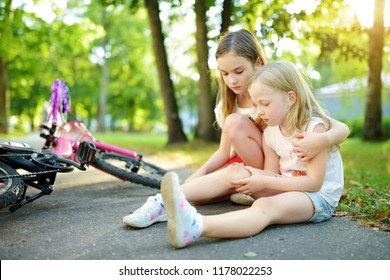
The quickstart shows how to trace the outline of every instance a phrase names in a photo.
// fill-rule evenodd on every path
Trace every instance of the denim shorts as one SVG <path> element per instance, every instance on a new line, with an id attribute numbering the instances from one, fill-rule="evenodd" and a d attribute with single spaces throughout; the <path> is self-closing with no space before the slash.
<path id="1" fill-rule="evenodd" d="M 336 207 L 331 206 L 318 192 L 305 192 L 309 197 L 312 201 L 314 206 L 314 214 L 312 217 L 308 222 L 311 222 L 316 223 L 325 221 L 331 218 L 336 208 Z"/>

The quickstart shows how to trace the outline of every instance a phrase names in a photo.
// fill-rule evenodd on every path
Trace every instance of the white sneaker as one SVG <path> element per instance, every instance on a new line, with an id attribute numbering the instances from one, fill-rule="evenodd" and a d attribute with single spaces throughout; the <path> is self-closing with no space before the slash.
<path id="1" fill-rule="evenodd" d="M 168 217 L 168 235 L 171 245 L 176 248 L 182 248 L 188 246 L 200 237 L 203 231 L 203 218 L 191 204 L 187 201 L 183 192 L 181 191 L 179 179 L 177 174 L 173 172 L 167 172 L 162 179 L 161 188 L 164 204 L 165 204 Z"/>
<path id="2" fill-rule="evenodd" d="M 147 202 L 138 209 L 131 214 L 127 216 L 123 217 L 122 222 L 126 225 L 133 227 L 140 228 L 144 228 L 149 226 L 157 222 L 163 222 L 167 221 L 167 217 L 163 201 L 160 193 L 156 195 L 148 197 Z"/>

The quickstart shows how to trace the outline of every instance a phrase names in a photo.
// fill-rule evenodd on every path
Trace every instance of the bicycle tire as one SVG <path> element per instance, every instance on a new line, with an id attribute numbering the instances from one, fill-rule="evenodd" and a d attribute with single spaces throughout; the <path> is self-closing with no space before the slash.
<path id="1" fill-rule="evenodd" d="M 138 162 L 135 159 L 117 154 L 105 154 L 103 155 L 95 155 L 93 163 L 94 166 L 99 169 L 120 179 L 128 181 L 133 183 L 142 185 L 158 189 L 160 189 L 161 181 L 162 176 L 167 172 L 163 169 L 158 167 L 150 163 L 143 161 L 140 162 L 141 166 L 140 167 L 144 173 L 140 174 L 132 171 L 128 168 L 119 166 L 115 164 L 110 163 L 111 158 L 123 162 L 128 163 L 134 163 Z"/>
<path id="2" fill-rule="evenodd" d="M 159 167 L 158 166 L 145 161 L 143 159 L 141 160 L 140 161 L 134 158 L 127 156 L 122 155 L 115 153 L 102 153 L 101 155 L 102 159 L 115 159 L 120 161 L 129 162 L 134 165 L 140 164 L 140 167 L 148 173 L 151 174 L 157 174 L 162 176 L 167 172 L 166 170 Z"/>
<path id="3" fill-rule="evenodd" d="M 13 204 L 20 198 L 24 190 L 24 186 L 23 181 L 19 178 L 9 178 L 0 181 L 0 209 Z M 20 174 L 13 168 L 9 166 L 2 162 L 0 162 L 0 176 L 16 175 Z"/>

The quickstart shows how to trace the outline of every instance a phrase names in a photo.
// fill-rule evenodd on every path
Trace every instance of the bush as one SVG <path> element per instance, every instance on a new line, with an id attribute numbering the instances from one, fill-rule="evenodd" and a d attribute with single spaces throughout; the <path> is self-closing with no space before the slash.
<path id="1" fill-rule="evenodd" d="M 362 138 L 363 134 L 364 122 L 364 118 L 358 118 L 360 119 L 344 120 L 340 120 L 349 126 L 351 133 L 349 137 L 354 138 Z M 390 118 L 386 117 L 388 118 L 382 118 L 382 126 L 383 134 L 385 139 L 389 139 L 390 137 Z"/>

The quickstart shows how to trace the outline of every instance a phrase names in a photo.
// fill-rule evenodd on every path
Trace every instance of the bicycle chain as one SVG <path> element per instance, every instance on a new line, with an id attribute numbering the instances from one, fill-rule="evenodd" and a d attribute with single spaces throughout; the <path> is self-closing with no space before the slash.
<path id="1" fill-rule="evenodd" d="M 3 176 L 0 177 L 0 181 L 6 179 L 20 178 L 46 174 L 55 173 L 61 171 L 58 169 L 52 169 L 54 170 L 42 171 L 38 171 L 33 173 L 19 174 Z M 31 157 L 31 154 L 0 154 L 0 157 Z"/>
<path id="2" fill-rule="evenodd" d="M 33 154 L 0 154 L 0 157 L 29 157 Z"/>

